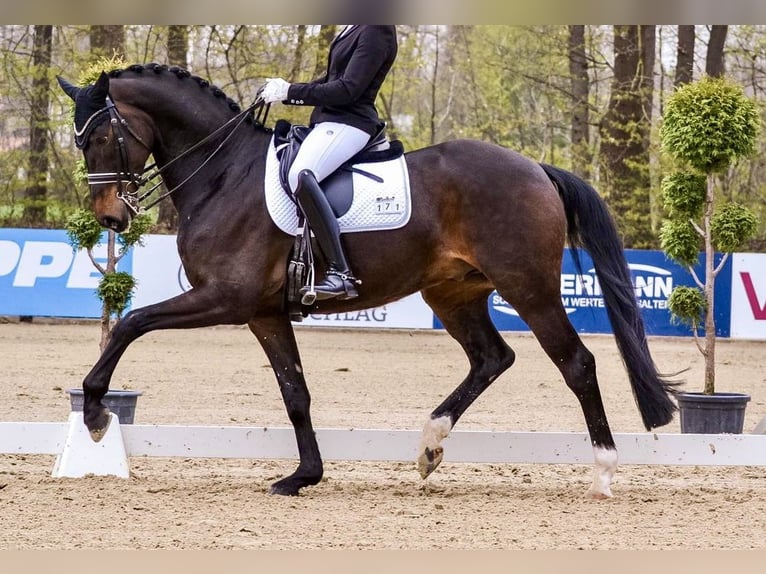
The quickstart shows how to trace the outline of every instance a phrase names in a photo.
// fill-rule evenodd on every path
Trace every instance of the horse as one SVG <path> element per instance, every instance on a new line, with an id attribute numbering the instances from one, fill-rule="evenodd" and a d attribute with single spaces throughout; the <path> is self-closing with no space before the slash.
<path id="1" fill-rule="evenodd" d="M 651 356 L 643 322 L 618 231 L 606 203 L 588 182 L 566 170 L 532 160 L 503 146 L 472 139 L 459 139 L 405 152 L 412 202 L 411 220 L 400 228 L 343 235 L 345 246 L 361 283 L 358 298 L 317 300 L 310 306 L 310 314 L 342 313 L 381 306 L 418 292 L 469 358 L 469 374 L 426 418 L 417 454 L 416 468 L 424 480 L 439 466 L 445 453 L 441 444 L 466 410 L 515 360 L 515 352 L 494 326 L 488 311 L 488 296 L 495 290 L 519 313 L 580 403 L 594 453 L 593 478 L 585 496 L 608 499 L 619 459 L 598 386 L 595 360 L 569 320 L 560 297 L 561 262 L 567 242 L 582 275 L 578 249 L 591 255 L 612 328 L 646 430 L 668 424 L 675 414 L 675 381 L 659 372 Z M 133 341 L 152 330 L 200 328 L 222 324 L 247 325 L 267 355 L 294 430 L 299 456 L 297 469 L 270 485 L 270 494 L 294 495 L 323 478 L 323 462 L 312 425 L 309 393 L 291 320 L 285 305 L 286 266 L 295 238 L 277 227 L 266 211 L 263 173 L 274 130 L 266 126 L 262 102 L 244 110 L 212 83 L 181 68 L 157 64 L 139 64 L 102 73 L 96 82 L 80 88 L 59 76 L 60 87 L 74 100 L 75 139 L 86 160 L 92 209 L 101 226 L 119 233 L 127 229 L 146 198 L 138 195 L 150 154 L 178 213 L 177 246 L 191 289 L 165 301 L 130 310 L 116 325 L 102 354 L 82 381 L 84 422 L 94 441 L 102 439 L 111 418 L 102 401 L 121 356 Z"/>

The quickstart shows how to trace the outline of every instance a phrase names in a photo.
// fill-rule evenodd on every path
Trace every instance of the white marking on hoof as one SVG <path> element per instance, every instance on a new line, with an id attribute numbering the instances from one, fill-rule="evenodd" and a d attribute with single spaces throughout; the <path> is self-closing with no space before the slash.
<path id="1" fill-rule="evenodd" d="M 443 448 L 440 442 L 447 437 L 453 425 L 449 416 L 443 416 L 436 419 L 429 419 L 425 424 L 419 448 L 419 456 L 417 462 L 418 469 L 421 476 L 424 479 L 430 475 L 439 465 L 443 458 Z"/>
<path id="2" fill-rule="evenodd" d="M 606 499 L 612 497 L 611 487 L 611 483 L 617 467 L 618 459 L 617 452 L 615 448 L 594 447 L 594 452 L 595 464 L 593 477 L 593 481 L 587 493 L 587 496 L 594 499 Z"/>

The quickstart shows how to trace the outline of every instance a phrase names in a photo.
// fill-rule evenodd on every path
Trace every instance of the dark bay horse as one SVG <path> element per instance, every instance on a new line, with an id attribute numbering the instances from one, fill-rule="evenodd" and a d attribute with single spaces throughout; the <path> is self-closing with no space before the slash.
<path id="1" fill-rule="evenodd" d="M 611 497 L 610 484 L 617 465 L 617 454 L 597 383 L 595 360 L 569 321 L 560 297 L 560 272 L 565 243 L 586 249 L 593 260 L 613 329 L 644 424 L 648 430 L 669 423 L 675 410 L 673 382 L 660 376 L 649 352 L 642 320 L 619 237 L 605 204 L 592 187 L 569 172 L 533 161 L 498 145 L 457 139 L 406 154 L 412 197 L 411 220 L 401 229 L 346 234 L 343 239 L 357 275 L 363 281 L 358 299 L 316 301 L 311 313 L 341 313 L 384 305 L 418 291 L 467 355 L 471 366 L 467 376 L 431 414 L 425 425 L 417 465 L 425 479 L 444 457 L 441 443 L 474 400 L 514 362 L 515 354 L 490 321 L 487 299 L 493 288 L 518 311 L 579 401 L 594 449 L 595 467 L 590 497 Z M 137 197 L 146 160 L 152 154 L 179 214 L 178 250 L 192 289 L 165 302 L 134 309 L 118 323 L 103 354 L 84 379 L 84 421 L 95 441 L 101 439 L 111 418 L 102 401 L 116 365 L 130 343 L 152 330 L 197 328 L 221 324 L 247 324 L 268 356 L 295 432 L 300 459 L 296 471 L 273 484 L 270 492 L 291 495 L 321 480 L 323 465 L 311 421 L 310 399 L 289 314 L 284 307 L 286 264 L 294 239 L 273 224 L 264 202 L 264 169 L 272 134 L 253 113 L 245 113 L 216 87 L 182 69 L 151 64 L 103 73 L 97 82 L 81 89 L 59 78 L 62 88 L 75 102 L 75 135 L 86 159 L 93 208 L 100 224 L 119 233 L 127 228 L 138 208 Z"/>

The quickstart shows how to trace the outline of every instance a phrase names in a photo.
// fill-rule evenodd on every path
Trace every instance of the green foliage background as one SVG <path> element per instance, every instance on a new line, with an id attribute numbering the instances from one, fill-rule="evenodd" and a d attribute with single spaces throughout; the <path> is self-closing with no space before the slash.
<path id="1" fill-rule="evenodd" d="M 548 25 L 530 26 L 470 25 L 463 26 L 399 25 L 399 57 L 378 99 L 378 108 L 388 124 L 390 137 L 400 138 L 409 150 L 465 136 L 498 143 L 538 160 L 571 169 L 574 161 L 571 140 L 572 99 L 567 26 Z M 327 48 L 320 42 L 320 26 L 189 25 L 188 58 L 190 71 L 209 80 L 245 107 L 267 77 L 281 76 L 296 81 L 308 81 L 324 69 Z M 56 74 L 76 83 L 94 75 L 89 42 L 90 26 L 62 25 L 54 27 L 52 60 L 48 71 L 52 100 L 49 117 L 50 162 L 46 227 L 61 227 L 73 210 L 88 206 L 87 190 L 74 169 L 80 154 L 73 145 L 68 100 L 55 83 Z M 0 25 L 0 226 L 21 226 L 26 159 L 25 138 L 28 128 L 32 26 Z M 609 199 L 599 159 L 601 136 L 597 128 L 608 107 L 613 69 L 612 26 L 592 25 L 585 27 L 590 89 L 589 108 L 591 129 L 588 153 L 592 183 Z M 723 172 L 723 199 L 750 207 L 760 217 L 755 237 L 745 247 L 749 250 L 766 250 L 766 165 L 763 158 L 764 135 L 756 140 L 757 155 Z M 765 26 L 731 26 L 726 55 L 727 72 L 762 104 L 766 97 L 766 31 Z M 652 118 L 650 157 L 647 165 L 652 183 L 648 206 L 644 198 L 634 206 L 635 219 L 628 214 L 621 220 L 627 238 L 634 237 L 630 227 L 639 223 L 650 209 L 654 234 L 659 238 L 662 215 L 661 182 L 666 170 L 660 151 L 660 113 L 655 111 Z M 125 27 L 125 63 L 167 62 L 168 25 L 130 25 Z M 673 91 L 674 57 L 658 57 L 655 75 L 655 110 L 661 110 Z M 270 119 L 282 118 L 305 124 L 311 108 L 275 105 Z M 675 26 L 658 26 L 658 53 L 675 43 Z M 704 38 L 699 37 L 697 70 L 704 68 Z M 704 36 L 705 26 L 696 27 Z"/>

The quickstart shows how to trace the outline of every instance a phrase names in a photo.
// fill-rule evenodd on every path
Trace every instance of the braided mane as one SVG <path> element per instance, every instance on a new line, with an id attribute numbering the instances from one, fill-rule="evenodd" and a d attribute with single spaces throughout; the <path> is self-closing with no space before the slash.
<path id="1" fill-rule="evenodd" d="M 224 102 L 232 112 L 239 113 L 242 109 L 240 105 L 228 96 L 218 87 L 212 84 L 207 80 L 201 77 L 191 74 L 188 70 L 178 66 L 170 66 L 163 64 L 150 63 L 146 64 L 133 64 L 124 69 L 115 69 L 106 74 L 111 78 L 118 78 L 127 72 L 149 76 L 151 72 L 157 75 L 168 73 L 171 74 L 182 80 L 189 80 L 193 81 L 201 88 L 208 90 L 211 96 Z M 257 126 L 258 127 L 264 127 L 260 123 L 255 121 L 252 110 L 247 116 L 246 122 Z"/>

